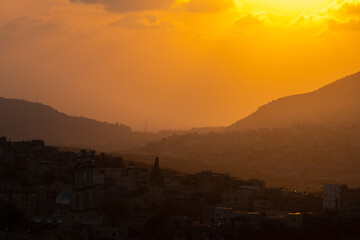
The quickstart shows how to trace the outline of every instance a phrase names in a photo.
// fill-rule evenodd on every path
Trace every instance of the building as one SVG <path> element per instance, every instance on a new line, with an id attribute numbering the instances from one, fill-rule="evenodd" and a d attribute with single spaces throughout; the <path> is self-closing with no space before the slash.
<path id="1" fill-rule="evenodd" d="M 234 217 L 234 213 L 232 208 L 220 207 L 216 207 L 214 210 L 214 216 L 213 221 L 216 223 L 226 223 L 230 222 L 233 217 Z"/>
<path id="2" fill-rule="evenodd" d="M 347 185 L 337 184 L 325 184 L 322 188 L 322 196 L 323 210 L 335 211 L 339 210 L 340 207 L 343 201 L 344 196 L 347 189 Z"/>
<path id="3" fill-rule="evenodd" d="M 74 195 L 71 217 L 74 223 L 93 223 L 94 219 L 96 219 L 96 212 L 93 205 L 93 195 L 94 187 L 93 178 L 94 164 L 92 159 L 94 154 L 93 152 L 83 152 L 79 154 L 74 167 L 75 169 L 75 183 L 73 191 Z"/>

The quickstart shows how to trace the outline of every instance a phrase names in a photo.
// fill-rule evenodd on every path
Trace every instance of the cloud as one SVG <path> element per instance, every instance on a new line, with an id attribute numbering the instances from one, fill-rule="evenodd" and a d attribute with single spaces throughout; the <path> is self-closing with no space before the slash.
<path id="1" fill-rule="evenodd" d="M 225 10 L 235 6 L 235 4 L 233 0 L 192 0 L 190 1 L 183 4 L 183 5 L 186 10 L 190 12 L 216 12 Z"/>
<path id="2" fill-rule="evenodd" d="M 321 35 L 328 30 L 335 31 L 342 29 L 356 31 L 360 30 L 360 0 L 336 0 L 327 7 L 327 8 L 317 11 L 310 13 L 306 13 L 302 14 L 292 21 L 290 24 L 296 26 L 304 26 L 308 28 L 311 26 L 316 27 L 321 31 Z"/>
<path id="3" fill-rule="evenodd" d="M 60 26 L 56 20 L 50 17 L 34 17 L 25 16 L 14 19 L 5 25 L 4 24 L 3 29 L 10 31 L 28 30 L 33 31 L 50 31 L 56 29 Z"/>
<path id="4" fill-rule="evenodd" d="M 333 18 L 328 21 L 328 28 L 331 30 L 347 30 L 356 31 L 360 31 L 360 20 L 356 19 L 351 19 L 347 21 L 343 22 L 337 20 Z"/>
<path id="5" fill-rule="evenodd" d="M 328 21 L 326 22 L 329 30 L 335 31 L 340 30 L 360 31 L 360 0 L 337 0 L 331 4 L 323 13 L 326 16 L 328 16 Z"/>
<path id="6" fill-rule="evenodd" d="M 116 27 L 120 27 L 137 29 L 152 28 L 169 28 L 173 27 L 173 25 L 170 21 L 166 20 L 159 20 L 157 16 L 148 14 L 143 16 L 139 15 L 132 15 L 130 14 L 115 22 L 111 23 L 111 26 Z"/>
<path id="7" fill-rule="evenodd" d="M 234 0 L 189 0 L 184 2 L 176 0 L 70 0 L 70 2 L 74 3 L 97 4 L 101 4 L 107 11 L 122 12 L 140 11 L 163 10 L 169 10 L 176 6 L 181 10 L 192 12 L 215 12 L 222 11 L 235 6 Z"/>
<path id="8" fill-rule="evenodd" d="M 326 18 L 326 21 L 329 17 L 326 15 L 320 15 L 316 13 L 305 13 L 307 14 L 302 14 L 290 23 L 296 25 L 304 25 L 315 24 L 319 23 L 321 24 Z"/>
<path id="9" fill-rule="evenodd" d="M 266 12 L 262 11 L 258 12 L 253 12 L 242 16 L 234 21 L 234 25 L 237 26 L 241 26 L 258 25 L 263 25 L 264 23 L 269 21 L 268 15 Z"/>
<path id="10" fill-rule="evenodd" d="M 344 0 L 340 1 L 338 0 L 331 4 L 327 10 L 328 13 L 334 14 L 353 15 L 360 15 L 360 1 L 358 0 Z"/>
<path id="11" fill-rule="evenodd" d="M 139 11 L 158 10 L 169 9 L 175 2 L 175 0 L 70 0 L 70 2 L 75 3 L 95 4 L 99 4 L 103 5 L 105 9 L 109 11 L 122 12 Z"/>

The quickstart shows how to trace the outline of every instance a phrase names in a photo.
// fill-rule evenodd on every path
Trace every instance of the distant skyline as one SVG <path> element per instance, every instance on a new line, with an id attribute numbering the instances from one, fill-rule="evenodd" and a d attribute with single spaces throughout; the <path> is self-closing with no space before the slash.
<path id="1" fill-rule="evenodd" d="M 137 130 L 144 130 L 146 120 L 148 131 L 229 125 L 253 112 L 260 106 L 280 97 L 312 91 L 343 77 L 360 71 L 360 0 L 331 1 L 327 0 L 310 1 L 259 0 L 55 0 L 0 0 L 0 97 L 24 99 L 49 105 L 70 115 L 84 116 L 102 121 L 123 123 Z"/>

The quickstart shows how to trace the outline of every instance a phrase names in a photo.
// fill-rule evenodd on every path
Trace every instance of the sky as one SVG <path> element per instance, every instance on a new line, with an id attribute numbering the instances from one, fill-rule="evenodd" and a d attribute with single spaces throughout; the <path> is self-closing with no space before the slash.
<path id="1" fill-rule="evenodd" d="M 123 123 L 137 130 L 143 130 L 147 120 L 148 130 L 155 131 L 162 129 L 182 129 L 197 127 L 229 125 L 253 112 L 260 106 L 280 97 L 316 90 L 322 86 L 360 70 L 360 0 L 134 0 L 0 0 L 0 97 L 19 98 L 44 103 L 70 115 L 84 116 L 102 121 Z"/>

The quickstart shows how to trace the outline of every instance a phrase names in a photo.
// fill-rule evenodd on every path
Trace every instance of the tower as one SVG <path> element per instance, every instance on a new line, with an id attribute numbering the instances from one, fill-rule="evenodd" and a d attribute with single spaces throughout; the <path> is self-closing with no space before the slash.
<path id="1" fill-rule="evenodd" d="M 150 180 L 153 184 L 158 184 L 156 185 L 162 184 L 163 180 L 162 182 L 161 172 L 159 164 L 159 157 L 156 157 L 154 164 L 154 165 L 153 169 L 151 173 Z"/>

